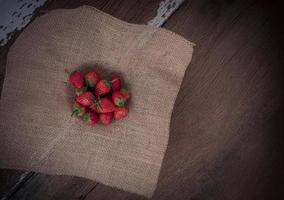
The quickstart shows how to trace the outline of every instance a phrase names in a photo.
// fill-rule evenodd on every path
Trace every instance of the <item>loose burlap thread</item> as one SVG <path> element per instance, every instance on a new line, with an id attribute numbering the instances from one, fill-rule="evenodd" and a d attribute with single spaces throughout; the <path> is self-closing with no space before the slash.
<path id="1" fill-rule="evenodd" d="M 91 7 L 84 6 L 76 9 L 66 10 L 61 9 L 52 11 L 34 20 L 21 34 L 11 48 L 7 58 L 6 73 L 2 94 L 0 109 L 1 116 L 0 129 L 0 167 L 27 170 L 51 174 L 73 175 L 87 178 L 108 185 L 149 197 L 153 194 L 156 186 L 162 162 L 168 141 L 170 120 L 173 107 L 185 71 L 191 60 L 194 45 L 180 36 L 164 29 L 126 23 L 122 21 Z M 122 75 L 131 93 L 130 113 L 126 119 L 107 126 L 98 125 L 91 128 L 77 119 L 70 117 L 71 109 L 70 89 L 63 83 L 66 79 L 65 69 L 71 71 L 77 69 L 85 70 L 89 67 L 95 68 L 103 73 L 116 72 Z"/>

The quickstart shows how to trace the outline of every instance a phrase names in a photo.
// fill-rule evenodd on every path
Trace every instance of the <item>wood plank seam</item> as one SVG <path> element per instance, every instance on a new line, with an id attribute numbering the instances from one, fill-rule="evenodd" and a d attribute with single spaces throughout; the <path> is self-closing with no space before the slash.
<path id="1" fill-rule="evenodd" d="M 21 187 L 22 186 L 29 180 L 34 176 L 35 172 L 24 172 L 20 177 L 18 181 L 5 196 L 2 197 L 1 200 L 6 200 L 12 198 L 13 196 Z"/>
<path id="2" fill-rule="evenodd" d="M 79 200 L 83 200 L 86 199 L 87 196 L 97 187 L 99 183 L 97 183 L 87 192 L 86 193 L 86 194 L 81 196 L 79 199 Z"/>
<path id="3" fill-rule="evenodd" d="M 156 27 L 161 27 L 169 18 L 181 5 L 184 1 L 185 0 L 166 0 L 160 2 L 159 7 L 157 10 L 157 14 L 154 18 L 147 22 L 148 25 Z"/>

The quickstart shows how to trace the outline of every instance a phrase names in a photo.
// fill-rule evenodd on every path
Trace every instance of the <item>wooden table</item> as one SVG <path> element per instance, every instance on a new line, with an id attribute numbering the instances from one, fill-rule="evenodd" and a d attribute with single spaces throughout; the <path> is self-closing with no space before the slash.
<path id="1" fill-rule="evenodd" d="M 230 199 L 240 200 L 267 199 L 284 199 L 284 164 L 283 148 L 284 144 L 283 129 L 283 59 L 283 35 L 279 27 L 284 23 L 280 21 L 280 6 L 276 2 L 252 0 L 189 0 L 184 3 L 164 25 L 164 27 L 181 35 L 197 44 L 192 61 L 186 72 L 175 106 L 172 118 L 170 140 L 163 164 L 156 192 L 153 199 L 185 200 Z M 115 199 L 145 199 L 139 196 L 116 189 L 88 180 L 76 177 L 43 175 L 38 173 L 28 173 L 12 170 L 0 170 L 0 196 L 4 199 L 84 199 L 88 200 Z M 156 11 L 159 5 L 159 1 L 147 0 L 117 0 L 99 1 L 77 0 L 50 0 L 42 8 L 36 11 L 36 16 L 46 11 L 58 8 L 74 8 L 84 4 L 91 5 L 118 18 L 133 23 L 145 23 L 156 15 Z M 9 48 L 20 33 L 16 33 L 6 46 L 0 48 L 0 80 L 2 85 L 4 79 L 6 58 Z"/>

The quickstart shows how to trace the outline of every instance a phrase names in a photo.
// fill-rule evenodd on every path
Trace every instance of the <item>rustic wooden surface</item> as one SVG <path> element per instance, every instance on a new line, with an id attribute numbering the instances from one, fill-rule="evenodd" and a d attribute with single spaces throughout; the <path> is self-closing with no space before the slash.
<path id="1" fill-rule="evenodd" d="M 224 199 L 246 200 L 259 199 L 284 199 L 284 168 L 283 105 L 283 44 L 282 33 L 280 29 L 280 7 L 277 2 L 250 0 L 191 0 L 185 2 L 166 23 L 164 27 L 177 33 L 197 44 L 191 64 L 186 72 L 184 80 L 176 102 L 172 118 L 170 140 L 163 164 L 156 192 L 153 199 L 189 199 L 193 200 Z M 63 176 L 53 176 L 34 173 L 25 179 L 13 192 L 9 192 L 17 182 L 22 173 L 11 170 L 0 170 L 0 176 L 1 180 L 0 195 L 8 194 L 8 199 L 85 199 L 89 200 L 114 199 L 145 199 L 139 196 L 105 186 L 86 179 Z M 92 5 L 123 20 L 135 23 L 144 23 L 153 17 L 160 1 L 114 1 L 66 1 L 52 0 L 42 9 L 47 10 L 58 8 L 73 8 L 83 4 Z M 5 58 L 12 40 L 6 46 L 0 49 L 0 74 L 3 81 L 5 66 Z"/>

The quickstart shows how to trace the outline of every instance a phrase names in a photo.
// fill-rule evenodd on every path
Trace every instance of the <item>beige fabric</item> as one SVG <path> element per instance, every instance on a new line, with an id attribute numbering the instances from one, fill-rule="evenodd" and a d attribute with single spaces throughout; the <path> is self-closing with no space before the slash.
<path id="1" fill-rule="evenodd" d="M 142 25 L 134 25 L 121 21 L 93 8 L 84 6 L 76 9 L 68 10 L 56 10 L 38 18 L 26 28 L 11 48 L 8 57 L 6 75 L 1 101 L 0 144 L 0 167 L 5 168 L 21 169 L 52 174 L 74 175 L 88 178 L 102 183 L 146 196 L 151 196 L 156 186 L 160 169 L 169 138 L 169 125 L 174 102 L 186 69 L 190 62 L 193 50 L 193 44 L 179 36 L 166 30 Z M 66 78 L 64 70 L 84 69 L 91 66 L 100 66 L 100 70 L 105 72 L 114 71 L 121 73 L 130 88 L 132 95 L 130 107 L 130 113 L 127 119 L 108 126 L 97 126 L 90 128 L 77 119 L 71 118 L 70 91 L 63 82 Z"/>

